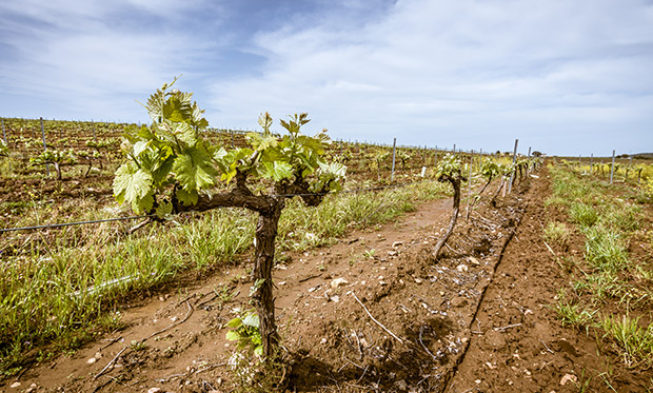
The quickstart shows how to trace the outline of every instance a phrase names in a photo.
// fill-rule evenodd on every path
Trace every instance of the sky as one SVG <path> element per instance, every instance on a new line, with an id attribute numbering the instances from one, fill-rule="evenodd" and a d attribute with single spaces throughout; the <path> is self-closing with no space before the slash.
<path id="1" fill-rule="evenodd" d="M 548 154 L 602 156 L 653 151 L 653 0 L 552 0 L 540 1 L 482 0 L 115 0 L 1 0 L 0 5 L 0 117 L 147 122 L 148 116 L 141 105 L 156 88 L 180 75 L 177 88 L 194 93 L 212 127 L 257 130 L 257 115 L 268 110 L 276 120 L 305 111 L 313 121 L 306 126 L 308 134 L 327 128 L 334 139 L 391 144 L 395 136 L 399 145 L 437 146 L 490 151 L 511 151 L 516 137 L 522 154 L 530 147 Z"/>

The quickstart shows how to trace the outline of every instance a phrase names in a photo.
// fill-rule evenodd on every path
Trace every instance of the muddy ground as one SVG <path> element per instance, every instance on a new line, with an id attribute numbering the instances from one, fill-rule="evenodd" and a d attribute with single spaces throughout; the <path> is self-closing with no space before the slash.
<path id="1" fill-rule="evenodd" d="M 512 195 L 499 199 L 496 208 L 483 201 L 468 221 L 462 218 L 437 264 L 429 256 L 436 239 L 448 223 L 451 199 L 428 202 L 393 223 L 351 233 L 334 245 L 299 254 L 290 254 L 275 271 L 277 318 L 290 367 L 279 374 L 289 392 L 577 392 L 585 375 L 612 371 L 611 383 L 617 392 L 643 392 L 651 375 L 625 370 L 615 355 L 601 352 L 601 344 L 570 328 L 562 328 L 551 307 L 557 289 L 565 284 L 565 274 L 550 256 L 541 239 L 542 225 L 547 222 L 543 201 L 551 192 L 547 173 L 541 175 L 518 185 Z M 246 256 L 239 267 L 229 266 L 210 277 L 135 302 L 121 312 L 125 328 L 88 345 L 72 355 L 46 362 L 0 384 L 1 392 L 233 392 L 233 376 L 228 363 L 234 348 L 225 338 L 225 323 L 234 317 L 234 308 L 248 309 L 248 295 L 251 284 L 246 271 L 250 259 Z M 612 391 L 595 377 L 589 391 Z M 131 344 L 145 339 L 143 346 Z"/>

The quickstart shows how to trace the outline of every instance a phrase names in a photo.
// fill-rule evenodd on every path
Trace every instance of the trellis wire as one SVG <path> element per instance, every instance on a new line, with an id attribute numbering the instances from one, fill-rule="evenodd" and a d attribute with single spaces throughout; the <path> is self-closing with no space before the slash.
<path id="1" fill-rule="evenodd" d="M 124 221 L 137 219 L 150 218 L 155 216 L 150 214 L 151 215 L 143 215 L 92 220 L 72 222 L 65 223 L 47 224 L 32 226 L 9 228 L 1 228 L 0 233 L 19 231 L 51 229 L 57 229 L 65 227 L 81 225 L 94 224 L 117 221 Z M 419 181 L 411 182 L 384 186 L 380 186 L 341 191 L 337 194 L 354 194 L 366 192 L 380 191 L 385 189 L 405 187 L 419 183 Z M 330 193 L 299 193 L 295 194 L 267 194 L 267 196 L 276 197 L 292 197 L 297 196 L 301 197 L 306 196 L 324 196 Z"/>

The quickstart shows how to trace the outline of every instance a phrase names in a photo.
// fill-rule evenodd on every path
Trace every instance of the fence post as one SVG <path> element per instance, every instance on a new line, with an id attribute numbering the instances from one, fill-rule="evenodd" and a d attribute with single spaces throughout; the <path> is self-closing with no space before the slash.
<path id="1" fill-rule="evenodd" d="M 455 154 L 456 150 L 456 144 L 453 144 L 453 148 L 452 153 Z"/>
<path id="2" fill-rule="evenodd" d="M 92 127 L 94 142 L 97 143 L 97 141 L 96 130 L 94 121 L 92 119 L 91 123 L 92 121 Z"/>
<path id="3" fill-rule="evenodd" d="M 508 193 L 511 193 L 512 185 L 514 179 L 515 173 L 515 169 L 516 157 L 518 145 L 518 139 L 515 139 L 514 149 L 513 154 L 513 169 L 511 173 L 510 180 L 508 187 Z"/>
<path id="4" fill-rule="evenodd" d="M 392 163 L 391 182 L 392 184 L 394 181 L 395 164 L 396 154 L 396 136 L 393 141 L 393 150 Z"/>
<path id="5" fill-rule="evenodd" d="M 44 118 L 40 117 L 40 124 L 42 137 L 44 152 L 47 151 L 47 147 L 45 135 L 44 130 L 44 124 L 43 119 Z M 49 178 L 50 175 L 49 168 L 49 164 L 45 163 L 46 169 L 46 173 Z"/>
<path id="6" fill-rule="evenodd" d="M 471 201 L 472 180 L 472 175 L 473 155 L 473 149 L 470 155 L 470 159 L 468 175 L 468 195 L 467 212 L 467 217 L 469 217 L 469 212 Z"/>
<path id="7" fill-rule="evenodd" d="M 614 184 L 613 183 L 614 172 L 615 160 L 615 151 L 613 148 L 612 159 L 610 177 L 610 185 Z"/>
<path id="8" fill-rule="evenodd" d="M 528 151 L 528 157 L 529 161 L 527 162 L 526 173 L 527 178 L 529 177 L 530 171 L 530 165 L 531 150 L 531 146 L 529 146 Z"/>
<path id="9" fill-rule="evenodd" d="M 0 119 L 1 124 L 2 128 L 3 138 L 5 145 L 8 146 L 8 143 L 5 130 L 5 126 L 4 119 Z"/>

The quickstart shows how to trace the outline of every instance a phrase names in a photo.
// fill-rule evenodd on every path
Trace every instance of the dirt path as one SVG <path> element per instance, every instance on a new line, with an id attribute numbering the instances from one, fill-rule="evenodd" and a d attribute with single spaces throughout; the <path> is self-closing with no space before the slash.
<path id="1" fill-rule="evenodd" d="M 448 387 L 447 392 L 575 392 L 583 391 L 602 392 L 647 392 L 646 384 L 650 382 L 645 375 L 637 375 L 626 369 L 618 357 L 606 355 L 603 346 L 587 335 L 572 328 L 563 328 L 551 306 L 555 304 L 558 289 L 568 286 L 569 275 L 556 264 L 542 239 L 543 227 L 550 219 L 543 205 L 544 197 L 550 195 L 550 180 L 546 174 L 532 192 L 540 198 L 528 198 L 524 217 L 498 268 L 494 279 L 487 291 L 474 324 L 476 330 L 472 336 L 470 345 L 464 357 Z"/>
<path id="2" fill-rule="evenodd" d="M 21 378 L 19 387 L 0 386 L 0 391 L 19 391 L 33 387 L 32 392 L 51 391 L 81 392 L 94 391 L 146 391 L 153 386 L 178 392 L 181 384 L 183 391 L 204 391 L 203 380 L 214 385 L 219 378 L 213 371 L 220 369 L 222 373 L 232 349 L 224 338 L 227 330 L 222 325 L 235 315 L 231 312 L 235 307 L 250 308 L 247 304 L 250 283 L 243 268 L 227 268 L 199 285 L 180 289 L 176 292 L 144 300 L 141 304 L 123 312 L 122 319 L 127 326 L 124 330 L 100 339 L 70 356 L 65 356 L 27 371 Z M 321 303 L 338 304 L 335 297 L 325 298 L 323 294 L 335 276 L 349 281 L 345 286 L 359 285 L 364 276 L 372 276 L 379 281 L 379 274 L 385 274 L 391 279 L 391 274 L 383 272 L 396 266 L 397 257 L 421 242 L 433 243 L 433 225 L 444 226 L 450 211 L 451 200 L 437 200 L 421 205 L 416 212 L 405 215 L 394 222 L 350 234 L 333 246 L 299 254 L 290 254 L 288 260 L 275 271 L 275 282 L 278 288 L 276 303 L 284 342 L 289 346 L 294 341 L 287 330 L 307 318 L 321 319 L 325 312 Z M 104 375 L 94 378 L 122 350 L 120 356 Z M 144 346 L 129 344 L 147 338 Z M 155 333 L 172 325 L 176 325 L 160 334 Z M 198 380 L 186 385 L 193 377 Z M 238 294 L 229 300 L 230 294 Z"/>
<path id="3" fill-rule="evenodd" d="M 572 379 L 582 382 L 584 369 L 602 370 L 606 365 L 593 355 L 593 342 L 577 332 L 563 329 L 548 308 L 562 279 L 540 240 L 544 216 L 542 202 L 549 191 L 549 181 L 544 177 L 537 181 L 521 183 L 513 194 L 500 200 L 496 208 L 482 201 L 472 220 L 462 220 L 437 264 L 429 257 L 437 234 L 448 224 L 451 200 L 431 201 L 392 223 L 354 232 L 334 245 L 299 254 L 292 254 L 275 272 L 277 316 L 284 346 L 292 355 L 284 381 L 289 391 L 306 392 L 546 392 L 579 391 Z M 171 295 L 148 299 L 123 313 L 126 328 L 90 344 L 72 356 L 60 358 L 24 373 L 19 388 L 0 387 L 0 391 L 13 392 L 34 386 L 33 392 L 232 392 L 232 373 L 227 365 L 234 346 L 226 340 L 224 324 L 234 316 L 234 308 L 248 309 L 249 282 L 244 268 L 230 268 L 193 287 L 182 288 Z M 643 391 L 637 385 L 617 391 Z M 145 338 L 144 345 L 129 345 Z"/>

